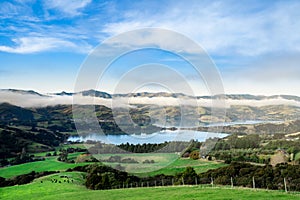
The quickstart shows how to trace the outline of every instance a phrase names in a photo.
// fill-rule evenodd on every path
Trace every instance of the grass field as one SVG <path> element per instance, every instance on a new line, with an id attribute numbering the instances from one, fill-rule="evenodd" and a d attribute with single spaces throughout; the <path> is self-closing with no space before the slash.
<path id="1" fill-rule="evenodd" d="M 104 159 L 105 160 L 109 158 L 110 156 L 114 156 L 116 155 L 121 157 L 122 159 L 127 158 L 131 158 L 140 163 L 120 163 L 125 169 L 127 172 L 132 173 L 138 175 L 141 173 L 146 173 L 159 170 L 160 169 L 168 166 L 175 162 L 178 158 L 178 155 L 174 153 L 139 153 L 137 154 L 105 154 L 98 158 L 96 154 L 96 158 L 103 160 Z M 154 160 L 155 162 L 156 163 L 148 164 L 143 164 L 143 160 L 144 162 L 146 160 Z M 118 163 L 108 163 L 104 162 L 104 164 L 110 165 L 113 166 L 117 164 Z"/>
<path id="2" fill-rule="evenodd" d="M 0 199 L 7 200 L 25 199 L 27 200 L 36 199 L 43 200 L 70 199 L 74 200 L 105 199 L 113 200 L 116 199 L 164 199 L 178 199 L 182 200 L 189 199 L 223 199 L 237 200 L 246 199 L 244 200 L 258 199 L 295 200 L 300 198 L 299 194 L 291 194 L 278 191 L 257 190 L 241 188 L 235 188 L 233 189 L 225 187 L 216 187 L 212 188 L 209 186 L 186 186 L 146 188 L 117 189 L 113 190 L 101 190 L 95 191 L 86 189 L 82 184 L 83 182 L 83 176 L 81 173 L 73 172 L 62 173 L 37 179 L 32 183 L 24 185 L 0 188 Z M 69 179 L 74 181 L 69 183 L 62 181 L 66 178 L 60 178 L 61 175 L 65 175 L 69 177 Z M 50 180 L 54 178 L 59 180 L 63 183 L 52 183 Z"/>
<path id="3" fill-rule="evenodd" d="M 159 174 L 171 175 L 175 175 L 176 173 L 183 172 L 187 166 L 191 166 L 195 169 L 197 173 L 205 172 L 210 169 L 215 169 L 226 165 L 227 164 L 217 162 L 202 160 L 194 160 L 187 158 L 179 158 L 177 154 L 173 153 L 141 153 L 137 154 L 107 154 L 101 155 L 100 159 L 107 159 L 111 156 L 116 155 L 120 156 L 122 159 L 127 158 L 132 158 L 140 163 L 129 163 L 131 164 L 125 163 L 120 163 L 125 169 L 126 171 L 134 174 L 140 176 L 153 176 Z M 155 161 L 155 163 L 149 164 L 143 164 L 142 162 L 146 160 L 146 159 Z M 117 163 L 105 163 L 105 164 L 113 166 Z"/>
<path id="4" fill-rule="evenodd" d="M 211 169 L 215 169 L 226 165 L 227 164 L 210 161 L 197 160 L 185 159 L 179 159 L 175 161 L 175 162 L 168 166 L 164 168 L 158 170 L 156 171 L 150 172 L 147 174 L 151 176 L 159 174 L 171 175 L 175 175 L 177 173 L 183 172 L 187 166 L 190 166 L 194 168 L 196 172 L 196 173 L 200 173 L 205 172 Z"/>
<path id="5" fill-rule="evenodd" d="M 73 168 L 76 166 L 80 166 L 90 164 L 92 163 L 66 163 L 57 161 L 57 157 L 47 157 L 45 161 L 40 161 L 27 163 L 8 167 L 0 168 L 0 176 L 5 178 L 9 178 L 18 175 L 29 173 L 32 171 L 40 172 L 45 171 L 61 171 L 65 170 L 69 168 Z"/>
<path id="6" fill-rule="evenodd" d="M 151 176 L 159 174 L 171 175 L 175 175 L 176 173 L 183 172 L 187 166 L 192 166 L 196 171 L 198 173 L 204 172 L 210 169 L 215 169 L 226 165 L 225 164 L 210 161 L 196 160 L 192 160 L 188 158 L 178 158 L 178 155 L 173 153 L 146 153 L 144 154 L 105 154 L 101 155 L 100 159 L 108 159 L 110 156 L 117 155 L 121 156 L 123 160 L 123 158 L 132 158 L 140 163 L 135 164 L 121 163 L 121 165 L 125 168 L 127 172 L 131 172 L 139 176 Z M 46 161 L 41 161 L 28 163 L 2 168 L 0 168 L 0 176 L 7 178 L 19 175 L 28 173 L 32 171 L 40 172 L 43 171 L 61 171 L 78 166 L 86 165 L 92 163 L 66 163 L 57 161 L 57 157 L 46 157 Z M 68 156 L 69 159 L 77 159 L 75 158 L 82 153 L 73 153 Z M 156 161 L 152 164 L 143 164 L 142 162 L 146 160 L 146 159 Z M 103 163 L 105 164 L 113 166 L 118 163 Z"/>

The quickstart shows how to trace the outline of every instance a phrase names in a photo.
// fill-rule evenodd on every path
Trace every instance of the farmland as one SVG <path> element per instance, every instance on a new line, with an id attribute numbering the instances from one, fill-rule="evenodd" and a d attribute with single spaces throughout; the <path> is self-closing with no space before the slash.
<path id="1" fill-rule="evenodd" d="M 40 172 L 45 171 L 61 171 L 65 170 L 69 168 L 72 168 L 76 166 L 90 164 L 88 163 L 76 163 L 78 164 L 72 163 L 68 163 L 60 162 L 56 160 L 56 157 L 49 157 L 51 158 L 46 158 L 45 161 L 40 161 L 27 163 L 8 167 L 0 168 L 0 176 L 5 178 L 9 178 L 14 176 L 28 173 L 32 171 Z"/>
<path id="2" fill-rule="evenodd" d="M 83 185 L 83 174 L 76 172 L 65 172 L 59 174 L 51 175 L 34 180 L 32 183 L 24 185 L 0 188 L 0 199 L 10 200 L 15 199 L 41 199 L 48 200 L 64 198 L 65 199 L 97 199 L 101 196 L 101 199 L 184 199 L 233 199 L 231 200 L 240 199 L 283 199 L 281 200 L 288 199 L 288 200 L 299 199 L 299 194 L 284 193 L 283 191 L 277 191 L 259 190 L 240 188 L 218 187 L 212 187 L 207 185 L 199 186 L 180 186 L 140 188 L 119 189 L 109 190 L 101 190 L 95 191 L 86 189 Z M 54 183 L 50 181 L 54 179 L 61 180 L 61 183 Z M 74 180 L 71 182 L 65 182 L 66 178 L 60 178 L 65 176 L 69 177 L 69 180 Z"/>
<path id="3" fill-rule="evenodd" d="M 178 155 L 171 153 L 149 153 L 145 154 L 104 154 L 98 157 L 102 159 L 106 159 L 110 157 L 115 155 L 119 156 L 123 158 L 132 158 L 140 163 L 125 163 L 121 165 L 125 167 L 126 171 L 130 171 L 135 172 L 136 175 L 141 176 L 151 176 L 159 174 L 174 175 L 177 173 L 182 172 L 188 166 L 192 166 L 196 171 L 198 173 L 204 172 L 210 169 L 214 169 L 225 165 L 226 164 L 209 161 L 201 160 L 192 160 L 188 158 L 178 158 Z M 80 163 L 69 163 L 61 162 L 57 161 L 57 157 L 53 156 L 51 157 L 46 157 L 45 161 L 32 162 L 13 166 L 8 167 L 0 168 L 0 176 L 7 178 L 19 175 L 28 173 L 32 171 L 40 172 L 45 171 L 63 171 L 69 168 L 73 168 L 79 166 L 90 164 L 86 162 Z M 141 164 L 142 161 L 146 160 L 147 159 L 156 161 L 152 164 Z M 69 155 L 69 158 L 76 158 L 80 153 L 74 153 Z M 104 162 L 104 164 L 113 166 L 117 163 L 110 163 Z"/>

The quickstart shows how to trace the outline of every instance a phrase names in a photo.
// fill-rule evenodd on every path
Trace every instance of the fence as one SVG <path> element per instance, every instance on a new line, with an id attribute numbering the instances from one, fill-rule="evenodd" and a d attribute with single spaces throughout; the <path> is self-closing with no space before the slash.
<path id="1" fill-rule="evenodd" d="M 200 178 L 198 177 L 186 179 L 181 178 L 181 179 L 170 178 L 166 177 L 168 178 L 163 178 L 154 180 L 148 179 L 142 181 L 136 182 L 123 182 L 120 184 L 111 186 L 111 189 L 115 189 L 145 187 L 155 187 L 172 186 L 199 185 L 213 187 L 220 185 L 228 186 L 232 188 L 237 187 L 246 187 L 256 189 L 282 190 L 286 192 L 299 192 L 300 186 L 297 182 L 294 182 L 292 178 L 283 178 L 282 183 L 276 184 L 277 188 L 271 187 L 263 187 L 262 183 L 262 179 L 257 177 L 252 177 L 252 179 L 247 178 L 247 180 L 241 183 L 241 177 L 237 178 L 233 177 L 228 178 L 228 180 L 224 180 L 224 177 L 220 177 L 212 178 L 214 177 L 206 178 Z M 226 181 L 227 184 L 220 184 L 220 181 Z M 263 180 L 266 184 L 269 181 Z"/>

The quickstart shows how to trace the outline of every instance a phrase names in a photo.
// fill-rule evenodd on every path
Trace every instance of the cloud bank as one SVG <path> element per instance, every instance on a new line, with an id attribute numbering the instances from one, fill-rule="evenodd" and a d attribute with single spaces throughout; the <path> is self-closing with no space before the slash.
<path id="1" fill-rule="evenodd" d="M 176 98 L 174 97 L 122 97 L 104 98 L 88 96 L 83 96 L 80 94 L 76 94 L 76 103 L 80 105 L 103 105 L 107 107 L 125 107 L 130 106 L 136 104 L 151 104 L 159 106 L 170 106 L 197 105 L 203 107 L 207 107 L 216 106 L 210 98 L 199 97 L 197 100 L 193 98 L 185 97 Z M 0 103 L 8 103 L 19 106 L 24 107 L 40 107 L 60 105 L 62 104 L 67 105 L 73 105 L 73 97 L 66 95 L 41 95 L 16 92 L 9 91 L 5 90 L 0 90 Z M 241 100 L 227 98 L 225 101 L 225 106 L 228 107 L 235 105 L 243 105 L 261 107 L 259 106 L 276 105 L 287 105 L 300 107 L 300 101 L 292 99 L 288 99 L 277 96 L 277 97 L 258 100 L 248 99 L 239 99 Z"/>

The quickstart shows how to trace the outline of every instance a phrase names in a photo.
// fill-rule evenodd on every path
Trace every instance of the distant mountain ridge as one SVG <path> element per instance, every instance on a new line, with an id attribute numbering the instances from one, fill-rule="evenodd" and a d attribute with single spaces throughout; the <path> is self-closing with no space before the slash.
<path id="1" fill-rule="evenodd" d="M 32 90 L 27 90 L 11 89 L 0 89 L 0 91 L 5 92 L 9 92 L 21 94 L 37 95 L 38 96 L 46 96 L 48 95 L 44 95 L 39 93 Z"/>
<path id="2" fill-rule="evenodd" d="M 0 103 L 8 103 L 22 107 L 42 107 L 60 105 L 70 105 L 74 104 L 83 105 L 103 105 L 107 107 L 126 107 L 130 105 L 144 105 L 167 106 L 187 106 L 216 107 L 224 107 L 228 108 L 237 105 L 243 105 L 257 107 L 271 105 L 284 105 L 300 107 L 300 97 L 291 95 L 276 95 L 268 96 L 244 94 L 232 94 L 208 96 L 193 96 L 180 93 L 174 93 L 160 92 L 156 93 L 146 92 L 131 93 L 125 94 L 108 94 L 110 93 L 94 90 L 88 90 L 72 93 L 74 92 L 47 93 L 43 94 L 30 90 L 4 89 L 0 89 Z M 225 101 L 218 101 L 214 102 L 213 100 L 219 100 L 221 99 Z"/>
<path id="3" fill-rule="evenodd" d="M 20 94 L 25 94 L 41 96 L 71 96 L 78 95 L 96 97 L 102 98 L 109 99 L 116 97 L 146 97 L 150 98 L 159 97 L 185 98 L 206 99 L 210 99 L 221 98 L 235 100 L 260 100 L 281 99 L 292 100 L 300 102 L 300 97 L 295 95 L 272 95 L 268 96 L 264 95 L 238 94 L 228 94 L 222 95 L 206 96 L 208 95 L 200 96 L 193 96 L 181 93 L 175 93 L 159 92 L 155 93 L 147 92 L 129 93 L 125 94 L 110 94 L 106 92 L 95 90 L 92 89 L 74 93 L 72 92 L 67 92 L 63 91 L 58 93 L 52 93 L 42 94 L 32 90 L 7 89 L 0 89 L 0 92 L 8 92 Z"/>

